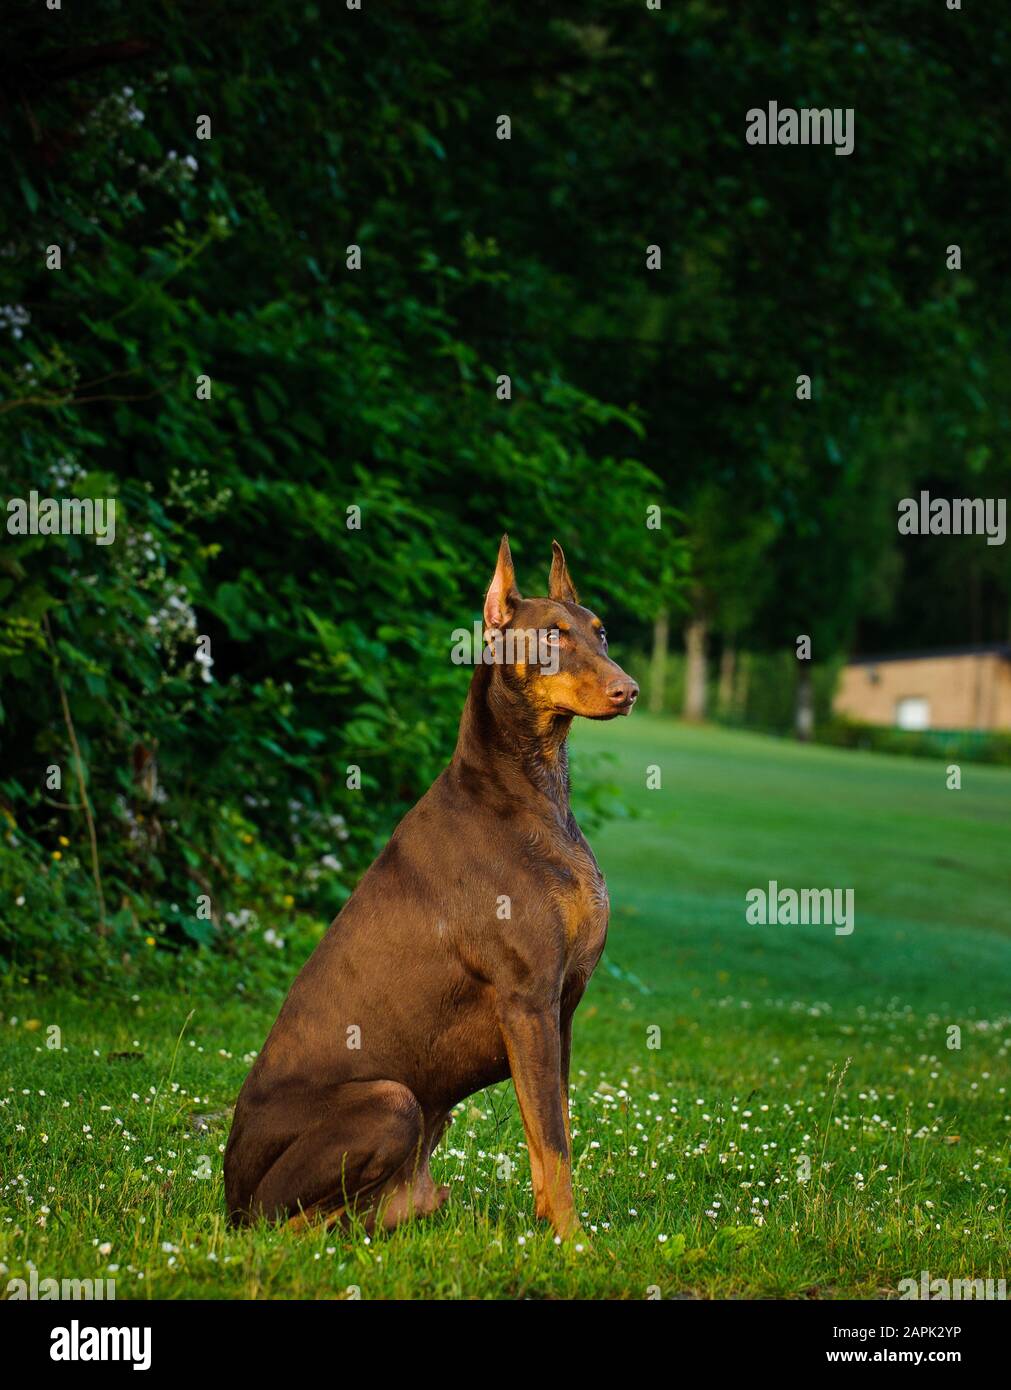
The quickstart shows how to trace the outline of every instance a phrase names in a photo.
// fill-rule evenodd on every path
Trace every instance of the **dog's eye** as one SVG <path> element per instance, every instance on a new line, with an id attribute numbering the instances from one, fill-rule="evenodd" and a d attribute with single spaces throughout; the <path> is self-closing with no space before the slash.
<path id="1" fill-rule="evenodd" d="M 560 634 L 558 630 L 549 630 L 545 635 L 545 640 L 548 646 L 559 646 Z"/>
<path id="2" fill-rule="evenodd" d="M 606 630 L 602 628 L 598 629 L 598 634 L 604 647 L 606 648 L 608 644 Z"/>

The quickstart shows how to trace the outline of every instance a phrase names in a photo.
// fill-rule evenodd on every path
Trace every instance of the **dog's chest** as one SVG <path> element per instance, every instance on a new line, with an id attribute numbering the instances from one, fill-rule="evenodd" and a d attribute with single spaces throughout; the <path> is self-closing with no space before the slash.
<path id="1" fill-rule="evenodd" d="M 564 929 L 567 961 L 580 970 L 593 968 L 603 948 L 609 916 L 609 902 L 605 879 L 585 841 L 575 842 L 567 839 L 563 844 L 555 843 L 546 874 L 551 898 L 561 917 Z"/>

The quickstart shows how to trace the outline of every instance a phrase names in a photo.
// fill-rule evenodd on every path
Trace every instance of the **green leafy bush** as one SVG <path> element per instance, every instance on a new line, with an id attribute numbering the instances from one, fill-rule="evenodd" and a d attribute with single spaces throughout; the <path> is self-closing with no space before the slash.
<path id="1" fill-rule="evenodd" d="M 275 4 L 259 29 L 210 18 L 215 40 L 198 53 L 182 20 L 168 13 L 143 15 L 146 53 L 126 77 L 100 62 L 33 92 L 30 119 L 14 116 L 16 178 L 5 187 L 11 239 L 0 259 L 0 303 L 15 307 L 0 326 L 0 496 L 110 499 L 116 503 L 115 542 L 100 546 L 91 535 L 9 535 L 0 554 L 0 808 L 8 818 L 1 870 L 0 945 L 9 969 L 54 975 L 168 968 L 179 951 L 239 968 L 306 946 L 337 911 L 402 814 L 449 759 L 469 673 L 450 662 L 452 632 L 477 620 L 501 533 L 511 530 L 522 584 L 543 593 L 556 529 L 587 597 L 632 614 L 643 607 L 654 578 L 640 562 L 646 505 L 659 499 L 658 480 L 623 451 L 642 435 L 637 419 L 566 382 L 550 352 L 533 352 L 516 378 L 515 400 L 498 400 L 499 353 L 474 329 L 478 319 L 532 315 L 545 281 L 533 249 L 504 266 L 499 250 L 450 216 L 419 226 L 403 216 L 408 197 L 449 209 L 480 202 L 483 166 L 441 162 L 435 130 L 397 106 L 394 54 L 382 103 L 348 73 L 346 46 L 319 26 L 319 62 L 299 48 L 305 23 Z M 65 71 L 67 33 L 27 22 L 12 43 Z M 116 6 L 67 18 L 80 45 L 107 38 Z M 216 137 L 198 141 L 190 112 L 214 78 Z M 436 65 L 419 56 L 411 91 L 420 98 Z M 348 271 L 345 245 L 364 246 L 363 272 Z M 586 795 L 599 815 L 612 803 L 605 786 Z M 314 157 L 286 158 L 286 143 L 309 141 Z M 340 130 L 359 129 L 363 144 L 351 150 Z M 61 269 L 47 266 L 51 246 L 62 248 Z M 361 789 L 348 788 L 350 766 L 361 768 Z"/>

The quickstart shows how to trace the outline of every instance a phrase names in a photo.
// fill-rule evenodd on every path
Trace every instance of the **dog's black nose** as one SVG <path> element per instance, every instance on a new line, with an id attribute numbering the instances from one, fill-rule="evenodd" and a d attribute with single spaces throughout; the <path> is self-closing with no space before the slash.
<path id="1" fill-rule="evenodd" d="M 612 682 L 608 687 L 607 693 L 611 702 L 616 705 L 632 704 L 639 694 L 639 687 L 634 681 L 627 677 L 623 677 Z"/>

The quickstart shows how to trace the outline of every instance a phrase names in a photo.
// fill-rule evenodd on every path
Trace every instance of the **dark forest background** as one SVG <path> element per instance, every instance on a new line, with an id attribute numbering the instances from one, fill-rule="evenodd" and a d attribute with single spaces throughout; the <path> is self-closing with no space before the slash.
<path id="1" fill-rule="evenodd" d="M 969 537 L 936 544 L 896 534 L 896 504 L 905 495 L 1008 496 L 1010 13 L 923 3 L 727 3 L 494 5 L 477 0 L 406 4 L 190 3 L 47 5 L 5 3 L 0 98 L 7 175 L 0 184 L 0 493 L 116 497 L 118 539 L 4 536 L 0 556 L 0 933 L 9 967 L 46 974 L 166 968 L 184 946 L 195 970 L 235 958 L 255 977 L 265 924 L 311 938 L 448 755 L 468 674 L 448 662 L 451 630 L 476 620 L 502 530 L 511 536 L 522 588 L 543 591 L 552 535 L 562 540 L 584 598 L 604 614 L 621 653 L 652 667 L 654 704 L 671 707 L 693 684 L 706 712 L 787 729 L 797 694 L 796 636 L 811 635 L 820 714 L 845 655 L 1008 640 L 1011 609 L 1008 551 Z M 745 113 L 768 104 L 855 109 L 855 152 L 746 145 Z M 614 810 L 604 768 L 585 778 L 584 814 Z M 687 633 L 688 669 L 658 688 Z M 363 767 L 363 794 L 346 790 L 347 765 Z M 209 637 L 213 666 L 195 659 L 198 637 Z M 797 400 L 798 375 L 812 376 L 813 400 Z M 644 528 L 649 505 L 661 507 L 662 528 Z"/>

